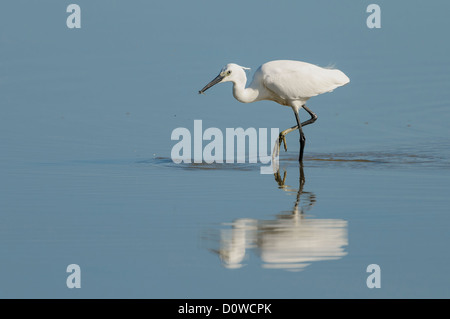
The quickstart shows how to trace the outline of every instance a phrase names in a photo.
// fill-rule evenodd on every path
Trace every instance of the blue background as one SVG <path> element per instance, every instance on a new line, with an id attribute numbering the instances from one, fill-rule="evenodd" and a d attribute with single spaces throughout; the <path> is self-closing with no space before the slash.
<path id="1" fill-rule="evenodd" d="M 0 297 L 9 298 L 449 298 L 449 150 L 450 90 L 448 1 L 376 1 L 381 8 L 381 30 L 366 27 L 368 1 L 223 1 L 75 1 L 81 8 L 81 29 L 68 29 L 66 25 L 68 1 L 1 1 L 0 9 Z M 350 76 L 351 84 L 312 99 L 307 104 L 320 117 L 316 123 L 304 129 L 307 139 L 305 163 L 305 190 L 317 198 L 304 218 L 346 221 L 348 240 L 343 258 L 313 262 L 300 272 L 264 268 L 258 249 L 249 247 L 243 268 L 226 269 L 216 254 L 218 233 L 238 219 L 275 220 L 280 213 L 293 210 L 300 176 L 297 164 L 298 134 L 288 134 L 288 152 L 282 155 L 282 169 L 287 171 L 286 183 L 295 189 L 284 193 L 270 175 L 259 175 L 259 166 L 180 166 L 170 162 L 171 132 L 178 127 L 193 128 L 194 119 L 203 119 L 203 127 L 286 128 L 296 124 L 291 110 L 269 101 L 243 105 L 232 98 L 231 84 L 220 84 L 201 96 L 196 93 L 228 63 L 233 62 L 256 70 L 261 63 L 277 59 L 296 59 L 324 66 L 333 64 Z M 368 289 L 366 267 L 375 262 L 382 269 L 382 289 Z M 75 262 L 82 270 L 82 289 L 68 289 L 66 267 Z"/>

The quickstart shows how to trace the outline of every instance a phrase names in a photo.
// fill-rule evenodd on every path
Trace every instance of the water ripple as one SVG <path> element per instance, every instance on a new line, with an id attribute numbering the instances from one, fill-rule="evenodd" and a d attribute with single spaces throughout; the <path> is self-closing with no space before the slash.
<path id="1" fill-rule="evenodd" d="M 346 152 L 324 153 L 310 153 L 304 157 L 304 167 L 330 167 L 363 168 L 401 168 L 450 169 L 450 160 L 443 156 L 426 153 L 417 154 L 399 151 L 395 151 L 391 152 L 387 151 L 383 152 L 372 151 L 370 152 Z M 262 163 L 205 163 L 183 163 L 177 164 L 167 157 L 155 157 L 155 158 L 139 161 L 138 164 L 148 164 L 161 167 L 174 168 L 180 168 L 186 170 L 233 170 L 250 171 L 257 170 L 261 167 Z M 298 154 L 288 152 L 280 155 L 280 166 L 298 166 Z"/>

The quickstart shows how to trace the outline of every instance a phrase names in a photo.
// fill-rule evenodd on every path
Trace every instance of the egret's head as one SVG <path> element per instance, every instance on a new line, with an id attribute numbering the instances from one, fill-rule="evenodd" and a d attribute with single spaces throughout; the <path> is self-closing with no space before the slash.
<path id="1" fill-rule="evenodd" d="M 207 84 L 204 88 L 199 91 L 199 95 L 203 93 L 208 89 L 218 83 L 227 82 L 233 82 L 237 80 L 238 78 L 242 78 L 243 74 L 245 78 L 245 71 L 243 70 L 249 70 L 250 68 L 243 67 L 233 63 L 230 63 L 225 66 L 221 71 L 217 77 Z"/>

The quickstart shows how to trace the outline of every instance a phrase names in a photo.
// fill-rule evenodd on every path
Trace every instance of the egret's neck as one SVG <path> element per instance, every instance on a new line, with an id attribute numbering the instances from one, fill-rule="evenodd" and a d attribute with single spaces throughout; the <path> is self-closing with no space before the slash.
<path id="1" fill-rule="evenodd" d="M 246 85 L 247 79 L 244 71 L 242 75 L 243 76 L 241 76 L 233 82 L 233 94 L 235 98 L 239 101 L 243 103 L 250 103 L 256 101 L 258 97 L 259 93 L 260 92 L 256 89 L 251 87 L 251 86 L 246 88 Z"/>

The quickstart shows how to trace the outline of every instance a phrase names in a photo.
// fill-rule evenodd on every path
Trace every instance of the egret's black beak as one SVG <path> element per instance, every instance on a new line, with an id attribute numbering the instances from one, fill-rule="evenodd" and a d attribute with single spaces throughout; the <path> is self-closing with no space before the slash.
<path id="1" fill-rule="evenodd" d="M 224 77 L 220 74 L 210 82 L 203 88 L 199 91 L 199 94 L 203 94 L 206 90 L 218 83 L 221 82 Z"/>

